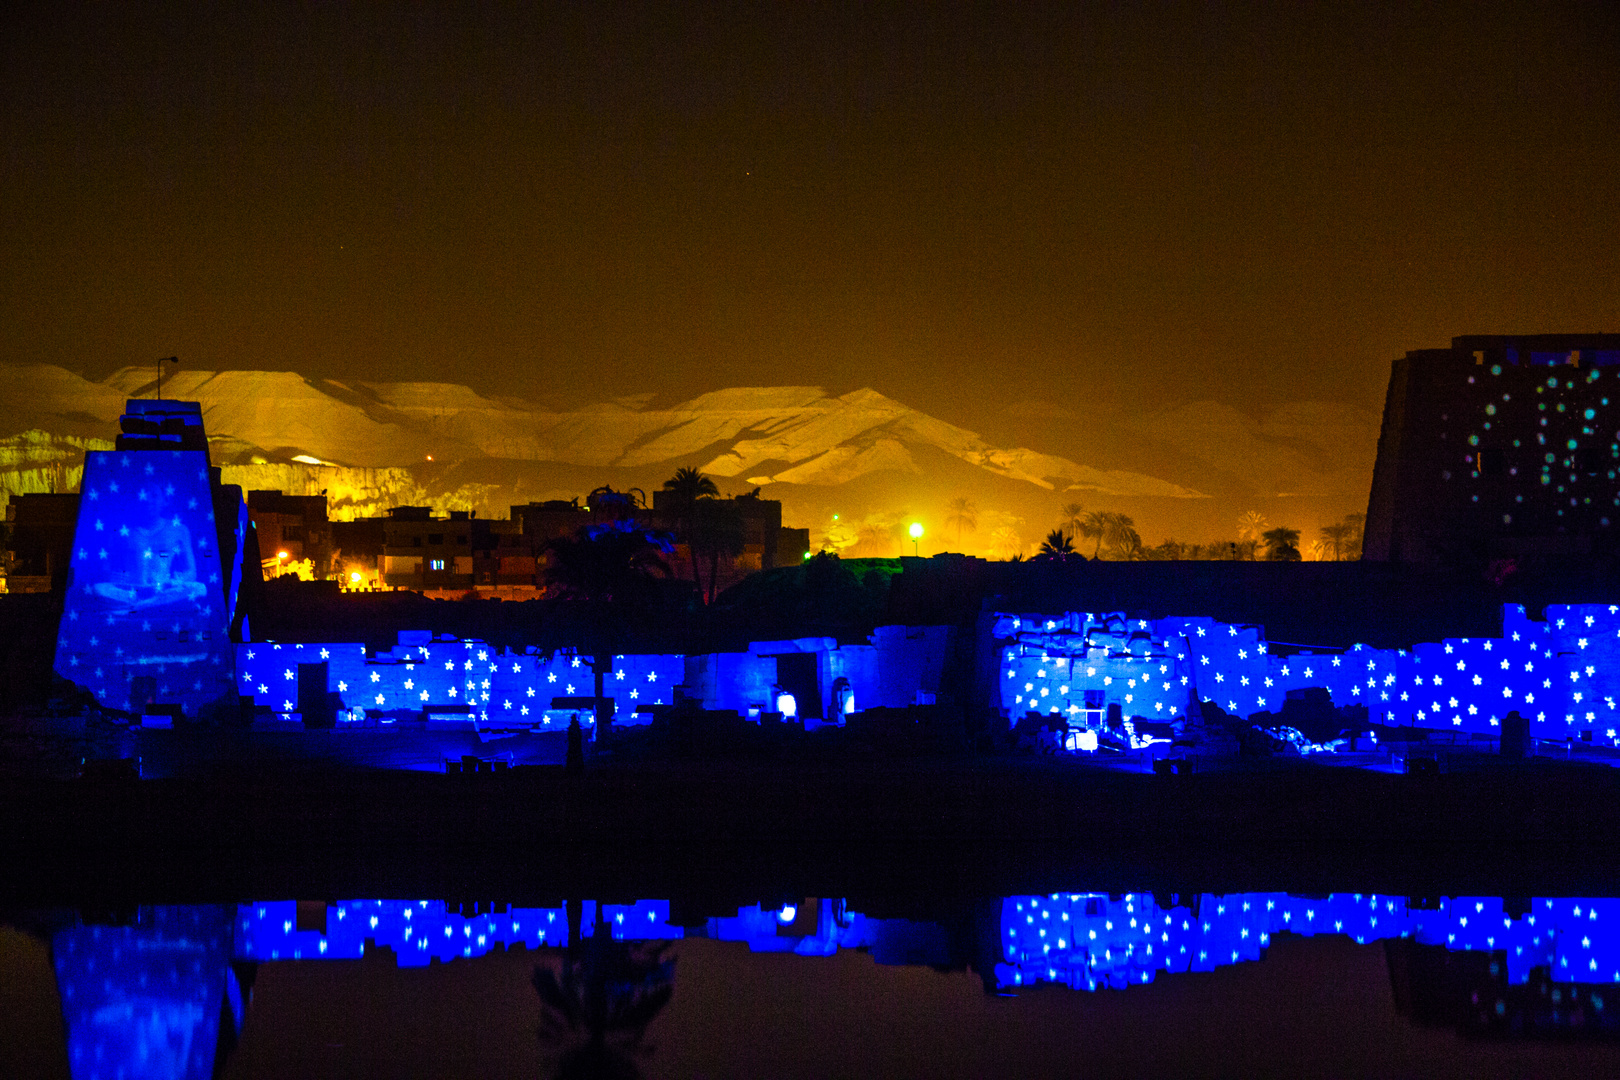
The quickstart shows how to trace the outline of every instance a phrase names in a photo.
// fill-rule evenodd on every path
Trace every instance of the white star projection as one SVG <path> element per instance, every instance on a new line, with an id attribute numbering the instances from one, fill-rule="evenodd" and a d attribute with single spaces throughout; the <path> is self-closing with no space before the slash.
<path id="1" fill-rule="evenodd" d="M 444 901 L 348 900 L 328 905 L 325 931 L 296 929 L 296 901 L 270 901 L 238 905 L 235 914 L 235 947 L 241 958 L 255 960 L 358 960 L 371 947 L 388 946 L 400 968 L 420 967 L 485 955 L 498 947 L 558 947 L 570 944 L 567 909 L 510 907 L 498 912 L 463 914 L 448 910 Z M 665 940 L 682 937 L 682 928 L 670 924 L 669 901 L 645 900 L 630 904 L 602 904 L 601 914 L 617 940 Z M 584 901 L 586 925 L 595 924 L 597 901 Z"/>
<path id="2" fill-rule="evenodd" d="M 1065 715 L 1073 727 L 1101 724 L 1108 704 L 1120 703 L 1125 716 L 1153 720 L 1186 714 L 1191 693 L 1240 716 L 1279 711 L 1289 690 L 1327 689 L 1335 706 L 1365 705 L 1373 722 L 1496 736 L 1506 713 L 1517 710 L 1530 721 L 1533 737 L 1560 740 L 1571 737 L 1620 746 L 1612 732 L 1620 721 L 1620 605 L 1550 605 L 1544 622 L 1529 619 L 1520 605 L 1507 605 L 1501 637 L 1449 639 L 1404 650 L 1376 650 L 1360 644 L 1341 652 L 1296 651 L 1283 656 L 1263 640 L 1261 628 L 1222 624 L 1204 617 L 1126 621 L 1120 615 L 1000 616 L 994 633 L 1000 644 L 1000 705 L 1013 717 L 1030 712 Z M 1073 679 L 1057 667 L 1062 661 L 1074 664 Z"/>
<path id="3" fill-rule="evenodd" d="M 1620 899 L 1536 898 L 1515 918 L 1496 897 L 1451 897 L 1431 906 L 1410 906 L 1406 897 L 1371 894 L 1336 894 L 1312 898 L 1278 893 L 1206 894 L 1166 909 L 1150 894 L 1080 894 L 1016 895 L 1001 902 L 1001 960 L 994 972 L 1003 986 L 1061 983 L 1080 990 L 1118 989 L 1152 982 L 1158 974 L 1200 971 L 1261 958 L 1275 933 L 1285 930 L 1297 936 L 1344 935 L 1359 944 L 1406 936 L 1421 944 L 1502 956 L 1500 978 L 1507 986 L 1525 986 L 1536 969 L 1549 969 L 1555 983 L 1620 983 Z"/>
<path id="4" fill-rule="evenodd" d="M 105 706 L 138 710 L 149 702 L 180 705 L 193 718 L 217 703 L 234 703 L 239 683 L 229 628 L 240 578 L 239 566 L 223 571 L 205 451 L 148 449 L 87 452 L 81 491 L 83 495 L 56 659 L 56 670 L 82 684 Z M 239 549 L 246 508 L 233 520 Z M 165 409 L 185 412 L 185 403 L 162 403 Z M 131 402 L 133 412 L 155 403 Z"/>
<path id="5" fill-rule="evenodd" d="M 549 709 L 553 696 L 591 695 L 590 660 L 570 653 L 541 654 L 520 648 L 501 649 L 479 640 L 438 639 L 426 645 L 402 644 L 381 652 L 369 652 L 359 643 L 274 643 L 275 653 L 260 643 L 237 647 L 246 690 L 254 691 L 255 703 L 289 715 L 285 695 L 268 692 L 275 678 L 288 685 L 297 678 L 299 664 L 326 663 L 328 690 L 340 694 L 340 724 L 371 724 L 419 720 L 439 707 L 465 717 L 467 706 L 480 706 L 471 719 L 511 726 L 519 716 L 530 719 L 519 726 L 541 730 L 566 727 L 575 711 Z M 633 711 L 638 703 L 667 703 L 668 693 L 636 694 L 632 686 L 676 686 L 684 677 L 684 658 L 677 655 L 622 655 L 612 658 L 613 672 L 604 675 L 604 696 L 615 700 L 616 724 L 646 721 Z M 559 671 L 573 676 L 573 682 L 559 682 Z M 504 702 L 527 701 L 521 710 Z M 365 691 L 351 698 L 351 687 Z"/>

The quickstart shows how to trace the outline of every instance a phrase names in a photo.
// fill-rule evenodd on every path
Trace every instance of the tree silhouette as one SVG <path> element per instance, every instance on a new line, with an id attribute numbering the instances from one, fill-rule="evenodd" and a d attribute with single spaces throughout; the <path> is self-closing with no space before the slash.
<path id="1" fill-rule="evenodd" d="M 1322 539 L 1332 551 L 1333 560 L 1338 561 L 1342 559 L 1353 531 L 1349 523 L 1341 523 L 1324 526 L 1319 529 Z"/>
<path id="2" fill-rule="evenodd" d="M 1302 558 L 1298 546 L 1300 538 L 1299 530 L 1283 527 L 1278 527 L 1262 533 L 1261 540 L 1266 544 L 1268 551 L 1267 559 L 1271 561 L 1298 561 Z"/>
<path id="3" fill-rule="evenodd" d="M 963 531 L 976 531 L 978 510 L 974 502 L 964 497 L 956 497 L 947 504 L 947 514 L 944 521 L 947 528 L 955 527 L 958 537 L 958 546 L 961 546 Z"/>
<path id="4" fill-rule="evenodd" d="M 1078 527 L 1078 533 L 1083 537 L 1096 540 L 1093 558 L 1099 557 L 1101 548 L 1108 531 L 1112 514 L 1102 511 L 1091 511 L 1083 514 Z"/>
<path id="5" fill-rule="evenodd" d="M 1075 553 L 1071 537 L 1062 529 L 1058 528 L 1051 531 L 1041 543 L 1039 555 L 1061 559 Z"/>
<path id="6" fill-rule="evenodd" d="M 575 537 L 554 539 L 546 546 L 551 556 L 546 572 L 548 590 L 560 599 L 646 604 L 657 595 L 659 578 L 668 576 L 669 569 L 661 555 L 673 553 L 673 543 L 669 535 L 639 528 L 633 522 L 623 519 L 583 528 Z"/>
<path id="7" fill-rule="evenodd" d="M 637 508 L 645 506 L 645 494 L 640 488 L 629 488 L 622 492 L 605 485 L 592 490 L 587 496 L 586 501 L 593 514 L 605 514 L 613 518 L 633 517 Z"/>
<path id="8" fill-rule="evenodd" d="M 1010 525 L 997 527 L 991 535 L 991 545 L 992 553 L 1000 558 L 1021 560 L 1024 543 L 1016 528 Z"/>
<path id="9" fill-rule="evenodd" d="M 745 548 L 745 531 L 741 513 L 732 500 L 705 499 L 695 503 L 694 528 L 690 543 L 694 551 L 700 549 L 709 557 L 710 573 L 706 602 L 712 603 L 718 592 L 718 565 L 722 557 L 735 559 Z M 701 582 L 695 582 L 701 591 Z"/>
<path id="10" fill-rule="evenodd" d="M 875 552 L 882 557 L 888 557 L 894 540 L 893 528 L 875 523 L 869 523 L 860 528 L 855 549 L 859 551 Z"/>
<path id="11" fill-rule="evenodd" d="M 645 1044 L 646 1028 L 672 998 L 675 960 L 668 956 L 670 942 L 615 942 L 607 922 L 598 922 L 592 937 L 581 943 L 557 968 L 537 964 L 531 981 L 542 1003 L 541 1041 L 562 1049 L 555 1076 L 560 1080 L 599 1078 L 630 1080 L 642 1074 L 633 1057 L 646 1055 L 653 1049 Z"/>
<path id="12" fill-rule="evenodd" d="M 699 502 L 718 498 L 719 492 L 713 480 L 692 467 L 682 467 L 662 485 L 663 490 L 671 494 L 672 509 L 676 516 L 680 532 L 688 546 L 694 584 L 701 596 L 703 592 L 700 570 L 698 546 L 695 542 L 696 521 Z"/>
<path id="13" fill-rule="evenodd" d="M 1113 556 L 1122 560 L 1130 560 L 1137 557 L 1142 547 L 1141 538 L 1134 525 L 1133 519 L 1126 515 L 1116 512 L 1106 513 L 1105 540 Z"/>
<path id="14" fill-rule="evenodd" d="M 1240 516 L 1238 524 L 1238 536 L 1240 540 L 1261 542 L 1264 534 L 1269 527 L 1269 523 L 1265 516 L 1257 511 L 1250 510 Z"/>
<path id="15" fill-rule="evenodd" d="M 1359 559 L 1363 548 L 1366 519 L 1366 513 L 1351 513 L 1344 518 L 1344 523 L 1352 530 L 1346 545 L 1346 554 L 1348 558 Z"/>

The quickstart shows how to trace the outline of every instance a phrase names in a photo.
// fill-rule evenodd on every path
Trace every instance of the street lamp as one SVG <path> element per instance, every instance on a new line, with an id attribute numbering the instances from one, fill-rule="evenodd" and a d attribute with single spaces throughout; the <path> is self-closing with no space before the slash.
<path id="1" fill-rule="evenodd" d="M 918 556 L 920 538 L 923 536 L 924 530 L 923 526 L 917 522 L 913 522 L 909 527 L 909 533 L 914 545 L 914 556 Z"/>

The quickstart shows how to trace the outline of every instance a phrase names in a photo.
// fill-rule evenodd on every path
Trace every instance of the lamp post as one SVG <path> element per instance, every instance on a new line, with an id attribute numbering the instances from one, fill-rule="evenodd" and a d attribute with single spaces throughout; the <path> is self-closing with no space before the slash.
<path id="1" fill-rule="evenodd" d="M 172 356 L 160 359 L 157 364 L 157 399 L 162 401 L 162 392 L 163 364 L 171 362 L 178 364 L 178 356 Z"/>
<path id="2" fill-rule="evenodd" d="M 920 538 L 923 536 L 924 530 L 923 526 L 917 522 L 913 522 L 909 527 L 909 535 L 913 541 L 914 549 L 914 557 L 918 556 Z"/>

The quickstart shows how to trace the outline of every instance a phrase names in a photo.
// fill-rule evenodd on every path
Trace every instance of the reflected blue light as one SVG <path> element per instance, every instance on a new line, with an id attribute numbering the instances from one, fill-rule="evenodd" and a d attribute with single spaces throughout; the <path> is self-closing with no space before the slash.
<path id="1" fill-rule="evenodd" d="M 241 994 L 229 967 L 231 932 L 229 908 L 209 906 L 143 908 L 135 927 L 81 926 L 57 933 L 52 940 L 52 954 L 67 1032 L 68 1063 L 74 1080 L 173 1080 L 177 1078 L 204 1080 L 212 1075 L 222 1017 L 239 1029 L 242 1017 Z"/>
<path id="2" fill-rule="evenodd" d="M 1460 896 L 1441 900 L 1433 907 L 1413 906 L 1407 898 L 1374 894 L 1336 894 L 1317 899 L 1277 893 L 1205 895 L 1165 908 L 1150 894 L 1127 894 L 1116 899 L 1102 894 L 1070 893 L 1010 897 L 1002 902 L 1000 963 L 995 977 L 1005 987 L 1055 982 L 1086 991 L 1150 983 L 1158 974 L 1201 971 L 1260 958 L 1276 933 L 1343 935 L 1359 943 L 1402 937 L 1456 951 L 1484 951 L 1502 958 L 1507 985 L 1524 985 L 1535 969 L 1547 969 L 1556 982 L 1620 983 L 1620 900 L 1584 898 L 1536 899 L 1518 918 L 1505 912 L 1501 898 Z"/>

